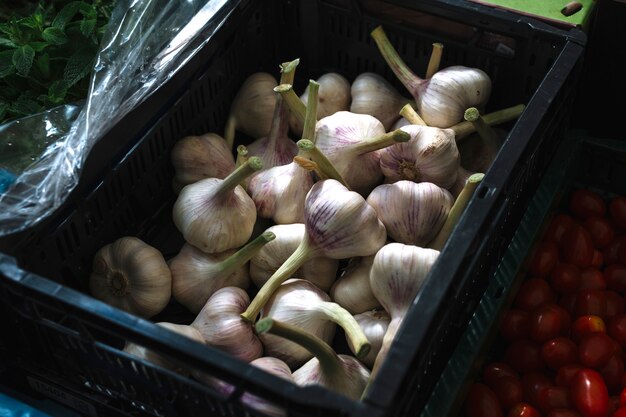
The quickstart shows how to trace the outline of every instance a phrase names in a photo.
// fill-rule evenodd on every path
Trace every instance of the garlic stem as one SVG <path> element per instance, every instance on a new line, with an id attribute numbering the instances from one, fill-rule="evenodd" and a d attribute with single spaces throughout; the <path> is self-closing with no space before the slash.
<path id="1" fill-rule="evenodd" d="M 443 46 L 443 44 L 439 43 L 432 43 L 433 48 L 430 59 L 428 65 L 425 77 L 427 79 L 431 78 L 439 69 L 441 61 Z"/>
<path id="2" fill-rule="evenodd" d="M 237 158 L 235 164 L 236 168 L 246 163 L 246 162 L 249 158 L 248 157 L 248 150 L 246 146 L 244 145 L 239 145 L 237 148 Z"/>
<path id="3" fill-rule="evenodd" d="M 305 238 L 296 249 L 278 269 L 274 273 L 261 288 L 248 307 L 241 315 L 244 320 L 253 323 L 258 315 L 260 311 L 269 299 L 282 283 L 291 277 L 295 271 L 299 268 L 306 262 L 316 256 L 316 250 L 312 249 Z"/>
<path id="4" fill-rule="evenodd" d="M 496 132 L 487 124 L 477 108 L 471 107 L 465 111 L 464 115 L 464 119 L 472 124 L 482 139 L 491 143 L 497 142 L 498 138 Z"/>
<path id="5" fill-rule="evenodd" d="M 429 248 L 441 250 L 445 244 L 453 229 L 456 225 L 468 204 L 475 190 L 483 179 L 485 175 L 482 173 L 475 173 L 468 178 L 465 185 L 453 205 L 444 224 L 437 235 L 428 245 Z"/>
<path id="6" fill-rule="evenodd" d="M 351 145 L 345 146 L 355 150 L 358 155 L 360 155 L 377 150 L 393 145 L 396 143 L 408 142 L 412 138 L 410 134 L 400 129 L 396 129 L 396 130 L 386 133 L 377 137 L 364 139 Z"/>
<path id="7" fill-rule="evenodd" d="M 238 185 L 255 172 L 261 170 L 263 166 L 262 160 L 258 157 L 254 156 L 248 159 L 245 163 L 237 168 L 220 183 L 216 191 L 216 195 L 224 194 L 233 190 Z"/>
<path id="8" fill-rule="evenodd" d="M 319 87 L 320 85 L 314 80 L 309 80 L 309 92 L 307 102 L 305 118 L 304 122 L 302 138 L 310 140 L 313 143 L 315 143 L 315 130 L 317 119 L 318 95 Z"/>
<path id="9" fill-rule="evenodd" d="M 383 57 L 396 76 L 407 89 L 413 94 L 417 92 L 420 85 L 425 82 L 413 72 L 406 64 L 391 44 L 386 34 L 381 26 L 377 26 L 371 33 L 372 38 L 374 39 Z"/>
<path id="10" fill-rule="evenodd" d="M 266 231 L 247 244 L 229 257 L 220 262 L 222 271 L 226 272 L 232 269 L 238 268 L 247 262 L 260 251 L 261 248 L 266 244 L 275 239 L 275 234 L 270 231 Z"/>
<path id="11" fill-rule="evenodd" d="M 288 324 L 279 322 L 270 318 L 263 318 L 255 324 L 256 333 L 260 334 L 267 333 L 282 337 L 303 347 L 311 352 L 319 361 L 320 367 L 323 373 L 330 375 L 344 372 L 339 358 L 336 352 L 326 343 L 318 337 L 311 334 L 295 326 Z"/>
<path id="12" fill-rule="evenodd" d="M 274 88 L 274 91 L 280 93 L 283 99 L 287 104 L 291 112 L 302 124 L 305 119 L 306 110 L 306 106 L 300 99 L 293 90 L 293 86 L 290 84 L 282 84 Z"/>
<path id="13" fill-rule="evenodd" d="M 235 131 L 236 127 L 236 120 L 235 116 L 231 114 L 226 121 L 224 137 L 226 144 L 229 150 L 232 150 L 234 142 Z"/>
<path id="14" fill-rule="evenodd" d="M 427 126 L 425 122 L 419 115 L 415 110 L 409 102 L 400 110 L 399 114 L 407 120 L 410 124 Z"/>
<path id="15" fill-rule="evenodd" d="M 318 165 L 314 162 L 306 158 L 296 155 L 293 160 L 296 163 L 302 168 L 307 170 L 312 171 L 322 180 L 329 179 L 320 169 Z"/>
<path id="16" fill-rule="evenodd" d="M 317 164 L 317 166 L 322 175 L 319 177 L 325 177 L 325 179 L 333 179 L 341 183 L 346 188 L 350 189 L 346 182 L 334 166 L 322 152 L 317 148 L 313 142 L 307 139 L 302 139 L 296 143 L 300 150 L 299 155 L 307 157 Z"/>
<path id="17" fill-rule="evenodd" d="M 281 73 L 280 84 L 293 84 L 295 76 L 295 68 L 299 65 L 300 59 L 298 58 L 294 60 L 280 64 Z"/>
<path id="18" fill-rule="evenodd" d="M 483 115 L 482 118 L 487 124 L 491 126 L 507 122 L 518 118 L 525 108 L 525 104 L 518 104 L 520 105 L 513 106 Z M 470 121 L 463 121 L 450 127 L 455 133 L 455 138 L 457 141 L 476 131 L 476 129 Z"/>
<path id="19" fill-rule="evenodd" d="M 336 323 L 343 328 L 347 337 L 351 342 L 354 348 L 356 357 L 361 359 L 367 355 L 371 349 L 371 345 L 362 329 L 352 314 L 335 302 L 320 302 L 318 306 L 320 310 L 323 310 L 326 316 L 332 321 Z"/>

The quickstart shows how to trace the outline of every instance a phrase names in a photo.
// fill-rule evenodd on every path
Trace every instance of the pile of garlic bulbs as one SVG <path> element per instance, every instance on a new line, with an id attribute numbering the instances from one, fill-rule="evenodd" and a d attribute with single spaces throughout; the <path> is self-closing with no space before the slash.
<path id="1" fill-rule="evenodd" d="M 353 399 L 359 399 L 382 363 L 407 312 L 475 188 L 496 155 L 503 138 L 488 126 L 513 120 L 524 110 L 522 105 L 481 117 L 492 86 L 486 72 L 457 65 L 437 71 L 441 47 L 437 43 L 427 78 L 421 80 L 402 62 L 379 26 L 371 33 L 382 54 L 414 99 L 407 99 L 379 74 L 362 73 L 351 82 L 338 73 L 327 73 L 310 82 L 300 97 L 294 90 L 294 76 L 300 60 L 282 63 L 279 82 L 270 73 L 251 73 L 234 98 L 223 138 L 214 132 L 180 139 L 171 153 L 175 174 L 172 183 L 177 198 L 173 208 L 173 222 L 186 241 L 177 255 L 166 261 L 159 251 L 135 237 L 123 237 L 100 250 L 94 259 L 90 285 L 93 296 L 146 319 L 160 312 L 172 297 L 196 316 L 189 325 L 158 324 L 191 338 L 224 351 L 300 385 L 321 384 Z M 178 365 L 129 342 L 125 351 L 205 383 L 225 393 L 234 387 Z M 241 398 L 251 407 L 279 417 L 285 412 L 248 393 Z M 339 354 L 331 347 L 338 325 L 342 328 L 353 355 Z M 238 132 L 257 140 L 233 149 Z M 462 154 L 457 143 L 467 143 Z"/>

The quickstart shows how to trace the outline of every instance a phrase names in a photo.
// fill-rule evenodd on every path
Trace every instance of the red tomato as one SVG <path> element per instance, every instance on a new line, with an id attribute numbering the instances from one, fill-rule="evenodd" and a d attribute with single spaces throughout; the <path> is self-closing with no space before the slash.
<path id="1" fill-rule="evenodd" d="M 579 288 L 581 281 L 580 270 L 578 266 L 566 263 L 560 263 L 555 266 L 550 275 L 549 280 L 551 287 L 557 292 L 562 294 L 575 292 Z"/>
<path id="2" fill-rule="evenodd" d="M 529 321 L 530 315 L 527 311 L 516 309 L 509 309 L 504 315 L 500 328 L 500 332 L 505 339 L 510 342 L 528 337 Z"/>
<path id="3" fill-rule="evenodd" d="M 483 367 L 482 376 L 483 381 L 489 386 L 493 386 L 501 378 L 505 376 L 519 378 L 518 373 L 509 365 L 503 362 L 492 362 Z"/>
<path id="4" fill-rule="evenodd" d="M 619 406 L 622 407 L 626 407 L 626 388 L 623 388 L 620 393 L 619 397 Z"/>
<path id="5" fill-rule="evenodd" d="M 607 331 L 610 336 L 624 349 L 626 349 L 626 314 L 621 314 L 608 321 Z"/>
<path id="6" fill-rule="evenodd" d="M 550 386 L 550 387 L 546 387 L 540 390 L 538 394 L 539 408 L 544 413 L 548 413 L 552 410 L 558 408 L 565 408 L 572 407 L 568 397 L 568 387 Z"/>
<path id="7" fill-rule="evenodd" d="M 576 299 L 574 317 L 578 317 L 586 315 L 594 315 L 602 317 L 606 316 L 606 295 L 604 291 L 600 290 L 579 290 L 576 295 Z"/>
<path id="8" fill-rule="evenodd" d="M 589 189 L 578 189 L 573 192 L 570 198 L 570 209 L 574 215 L 582 219 L 585 219 L 592 216 L 604 217 L 606 212 L 606 204 L 602 196 L 596 192 Z"/>
<path id="9" fill-rule="evenodd" d="M 606 278 L 607 286 L 608 288 L 616 291 L 622 293 L 626 293 L 626 265 L 618 264 L 612 264 L 604 267 L 604 274 Z"/>
<path id="10" fill-rule="evenodd" d="M 568 387 L 576 373 L 584 367 L 578 364 L 569 364 L 562 367 L 558 369 L 557 374 L 555 380 L 556 385 L 566 387 Z"/>
<path id="11" fill-rule="evenodd" d="M 607 415 L 611 416 L 620 408 L 619 401 L 619 397 L 615 396 L 610 396 L 609 398 L 609 402 Z"/>
<path id="12" fill-rule="evenodd" d="M 547 228 L 543 238 L 544 241 L 550 241 L 559 244 L 561 240 L 563 235 L 569 228 L 578 223 L 575 219 L 567 214 L 559 213 L 551 220 Z"/>
<path id="13" fill-rule="evenodd" d="M 571 409 L 565 408 L 557 408 L 559 409 L 554 409 L 546 416 L 549 417 L 581 417 L 581 415 L 576 411 Z"/>
<path id="14" fill-rule="evenodd" d="M 604 265 L 604 257 L 603 253 L 599 250 L 598 249 L 594 249 L 594 250 L 590 266 L 594 267 L 599 268 Z"/>
<path id="15" fill-rule="evenodd" d="M 616 263 L 622 263 L 621 256 L 622 248 L 626 246 L 624 243 L 626 242 L 626 236 L 618 236 L 620 237 L 615 237 L 611 243 L 603 249 L 603 256 L 605 265 L 610 265 Z"/>
<path id="16" fill-rule="evenodd" d="M 546 387 L 552 386 L 553 384 L 550 378 L 543 373 L 537 372 L 530 372 L 522 376 L 523 395 L 524 401 L 534 406 L 535 407 L 539 407 L 538 398 L 538 394 L 540 390 Z"/>
<path id="17" fill-rule="evenodd" d="M 557 337 L 565 331 L 569 326 L 569 314 L 561 307 L 552 303 L 545 303 L 531 312 L 529 320 L 529 335 L 530 339 L 538 343 L 543 343 L 549 340 Z"/>
<path id="18" fill-rule="evenodd" d="M 576 297 L 576 293 L 568 293 L 562 295 L 559 301 L 559 305 L 562 307 L 572 315 L 573 315 L 575 311 Z"/>
<path id="19" fill-rule="evenodd" d="M 538 372 L 544 370 L 544 364 L 541 358 L 541 351 L 539 345 L 529 340 L 523 339 L 521 340 L 516 340 L 507 347 L 505 353 L 505 362 L 515 369 L 516 371 L 521 373 Z"/>
<path id="20" fill-rule="evenodd" d="M 581 267 L 586 267 L 591 265 L 594 253 L 594 248 L 592 238 L 589 232 L 583 227 L 579 225 L 574 225 L 565 232 L 561 241 L 561 258 L 563 262 L 571 263 Z"/>
<path id="21" fill-rule="evenodd" d="M 580 275 L 581 279 L 581 284 L 579 289 L 596 289 L 603 290 L 607 288 L 607 282 L 602 272 L 596 268 L 590 267 L 582 270 Z"/>
<path id="22" fill-rule="evenodd" d="M 579 371 L 574 377 L 569 388 L 570 399 L 577 411 L 584 417 L 605 417 L 608 410 L 609 400 L 607 388 L 600 374 L 594 370 L 585 368 Z"/>
<path id="23" fill-rule="evenodd" d="M 622 407 L 618 409 L 612 414 L 612 417 L 626 417 L 626 407 Z"/>
<path id="24" fill-rule="evenodd" d="M 523 391 L 521 380 L 517 377 L 507 376 L 503 376 L 498 379 L 497 383 L 492 386 L 490 386 L 496 395 L 500 403 L 504 410 L 508 410 L 518 403 L 522 401 Z"/>
<path id="25" fill-rule="evenodd" d="M 525 311 L 531 311 L 536 308 L 545 303 L 554 302 L 556 298 L 555 294 L 546 280 L 532 277 L 523 281 L 518 291 L 514 300 L 514 306 Z"/>
<path id="26" fill-rule="evenodd" d="M 611 219 L 622 229 L 626 229 L 626 197 L 621 196 L 617 196 L 612 198 L 609 204 L 609 210 Z"/>
<path id="27" fill-rule="evenodd" d="M 503 417 L 503 411 L 494 392 L 490 388 L 483 384 L 479 383 L 473 383 L 470 387 L 465 402 L 465 409 L 467 417 Z"/>
<path id="28" fill-rule="evenodd" d="M 542 359 L 547 366 L 552 369 L 557 370 L 568 364 L 574 364 L 578 362 L 578 349 L 575 343 L 569 339 L 564 337 L 559 337 L 550 340 L 543 344 L 541 351 L 541 355 Z"/>
<path id="29" fill-rule="evenodd" d="M 624 367 L 624 361 L 621 354 L 614 354 L 609 359 L 605 364 L 605 365 L 598 369 L 605 382 L 610 393 L 616 393 L 620 391 L 625 368 Z"/>
<path id="30" fill-rule="evenodd" d="M 625 312 L 626 306 L 624 299 L 618 292 L 610 290 L 606 290 L 605 293 L 607 301 L 607 306 L 606 317 L 608 320 Z"/>
<path id="31" fill-rule="evenodd" d="M 603 248 L 609 245 L 615 237 L 615 233 L 612 225 L 605 217 L 591 216 L 584 221 L 583 226 L 588 230 L 592 237 L 595 248 Z"/>
<path id="32" fill-rule="evenodd" d="M 571 329 L 571 338 L 576 342 L 580 341 L 585 335 L 597 332 L 606 332 L 606 325 L 604 321 L 601 317 L 593 315 L 585 315 L 577 318 L 573 323 Z"/>
<path id="33" fill-rule="evenodd" d="M 559 258 L 559 250 L 557 245 L 553 242 L 540 242 L 534 249 L 530 257 L 529 271 L 531 275 L 539 277 L 547 277 L 550 273 L 553 267 L 556 265 Z"/>
<path id="34" fill-rule="evenodd" d="M 529 404 L 525 403 L 519 403 L 509 410 L 507 417 L 541 417 L 540 412 L 534 407 Z"/>
<path id="35" fill-rule="evenodd" d="M 582 338 L 578 345 L 578 358 L 581 365 L 591 368 L 599 368 L 605 365 L 617 349 L 617 344 L 612 338 L 605 333 L 598 332 L 589 334 Z"/>

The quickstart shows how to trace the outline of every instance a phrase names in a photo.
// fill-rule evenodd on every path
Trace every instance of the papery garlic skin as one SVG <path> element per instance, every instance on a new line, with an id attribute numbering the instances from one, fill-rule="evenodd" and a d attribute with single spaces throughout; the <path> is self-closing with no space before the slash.
<path id="1" fill-rule="evenodd" d="M 161 367 L 178 373 L 184 375 L 189 375 L 190 369 L 174 360 L 162 356 L 149 349 L 134 343 L 127 342 L 123 350 L 125 352 L 138 357 Z M 160 322 L 156 324 L 200 343 L 204 343 L 204 339 L 197 329 L 190 326 L 165 322 Z"/>
<path id="2" fill-rule="evenodd" d="M 377 355 L 381 348 L 383 343 L 383 339 L 387 331 L 391 319 L 389 315 L 386 311 L 380 309 L 378 310 L 371 310 L 358 314 L 354 316 L 371 344 L 371 349 L 367 356 L 361 358 L 361 362 L 370 368 L 372 368 Z M 354 348 L 348 338 L 347 340 L 348 345 L 354 354 Z"/>
<path id="3" fill-rule="evenodd" d="M 440 230 L 447 218 L 454 201 L 450 192 L 434 184 L 427 182 L 416 183 L 411 181 L 402 180 L 391 184 L 384 184 L 377 187 L 368 196 L 367 201 L 376 211 L 379 218 L 384 224 L 388 234 L 393 240 L 400 243 L 421 246 L 426 246 Z"/>
<path id="4" fill-rule="evenodd" d="M 92 295 L 110 305 L 144 318 L 152 317 L 163 310 L 171 299 L 171 273 L 165 260 L 160 251 L 135 237 L 126 236 L 118 239 L 114 242 L 103 247 L 95 254 L 92 265 L 92 270 L 89 280 L 90 291 Z"/>
<path id="5" fill-rule="evenodd" d="M 285 409 L 272 403 L 267 400 L 252 394 L 248 392 L 244 392 L 241 397 L 241 402 L 254 410 L 261 412 L 270 417 L 287 417 L 287 413 Z M 290 369 L 284 362 L 277 358 L 265 356 L 254 360 L 250 364 L 258 368 L 289 381 L 294 382 L 294 380 Z"/>
<path id="6" fill-rule="evenodd" d="M 355 113 L 371 115 L 380 121 L 383 125 L 386 131 L 395 130 L 391 127 L 399 118 L 399 112 L 402 107 L 410 101 L 410 100 L 402 96 L 386 79 L 379 75 L 371 72 L 362 73 L 356 77 L 351 86 L 352 101 L 350 107 L 350 112 Z"/>
<path id="7" fill-rule="evenodd" d="M 380 150 L 380 168 L 388 183 L 403 180 L 407 180 L 415 182 L 430 182 L 447 189 L 454 185 L 460 161 L 459 153 L 456 144 L 454 132 L 450 129 L 441 129 L 427 126 L 407 125 L 400 129 L 410 134 L 411 138 L 408 142 L 396 144 Z"/>
<path id="8" fill-rule="evenodd" d="M 262 356 L 263 347 L 252 326 L 241 318 L 240 314 L 245 311 L 250 302 L 249 297 L 244 290 L 234 287 L 225 287 L 215 292 L 207 302 L 191 325 L 200 332 L 206 344 L 229 353 L 242 360 L 249 362 Z"/>
<path id="9" fill-rule="evenodd" d="M 316 385 L 320 385 L 346 396 L 348 398 L 354 400 L 358 400 L 364 391 L 370 377 L 370 372 L 359 360 L 352 356 L 340 354 L 338 356 L 343 372 L 324 372 L 320 366 L 320 362 L 315 356 L 311 359 L 293 373 L 294 380 L 299 386 Z"/>
<path id="10" fill-rule="evenodd" d="M 375 308 L 380 307 L 380 303 L 372 293 L 369 282 L 369 276 L 374 257 L 373 255 L 371 256 L 352 258 L 345 272 L 335 282 L 330 291 L 331 299 L 353 314 L 358 314 Z"/>
<path id="11" fill-rule="evenodd" d="M 260 288 L 269 278 L 289 257 L 296 249 L 305 237 L 305 226 L 303 223 L 275 225 L 266 230 L 276 235 L 276 239 L 264 246 L 250 261 L 250 276 L 254 284 Z M 303 264 L 291 277 L 303 279 L 309 281 L 324 291 L 328 291 L 335 280 L 339 264 L 339 260 L 323 257 L 317 257 Z"/>
<path id="12" fill-rule="evenodd" d="M 172 291 L 174 298 L 192 312 L 196 314 L 203 308 L 209 298 L 219 289 L 227 286 L 247 289 L 250 283 L 250 279 L 247 262 L 231 272 L 225 273 L 220 263 L 235 253 L 234 249 L 223 252 L 212 254 L 205 253 L 191 245 L 185 244 L 177 255 L 168 261 L 172 275 Z"/>
<path id="13" fill-rule="evenodd" d="M 214 198 L 221 184 L 221 179 L 210 178 L 188 185 L 182 189 L 173 207 L 173 221 L 188 243 L 207 253 L 216 253 L 239 247 L 247 242 L 252 233 L 257 214 L 254 202 L 239 184 L 230 192 L 221 194 L 219 198 Z"/>
<path id="14" fill-rule="evenodd" d="M 175 192 L 179 193 L 184 186 L 195 182 L 205 178 L 224 178 L 235 169 L 235 161 L 233 156 L 224 139 L 219 135 L 212 133 L 208 133 L 200 136 L 188 136 L 181 139 L 174 144 L 171 153 L 171 158 L 175 173 L 173 180 L 173 187 Z"/>

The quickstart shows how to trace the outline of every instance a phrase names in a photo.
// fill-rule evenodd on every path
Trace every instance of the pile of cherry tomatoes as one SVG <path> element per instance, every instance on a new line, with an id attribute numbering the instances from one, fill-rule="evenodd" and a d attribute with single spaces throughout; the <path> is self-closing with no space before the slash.
<path id="1" fill-rule="evenodd" d="M 526 274 L 509 310 L 504 315 L 498 331 L 504 345 L 503 354 L 483 367 L 479 378 L 470 387 L 464 405 L 466 417 L 626 417 L 626 319 L 625 306 L 626 284 L 626 196 L 605 197 L 592 189 L 572 190 L 567 201 L 569 211 L 553 216 L 540 241 L 529 256 Z"/>

